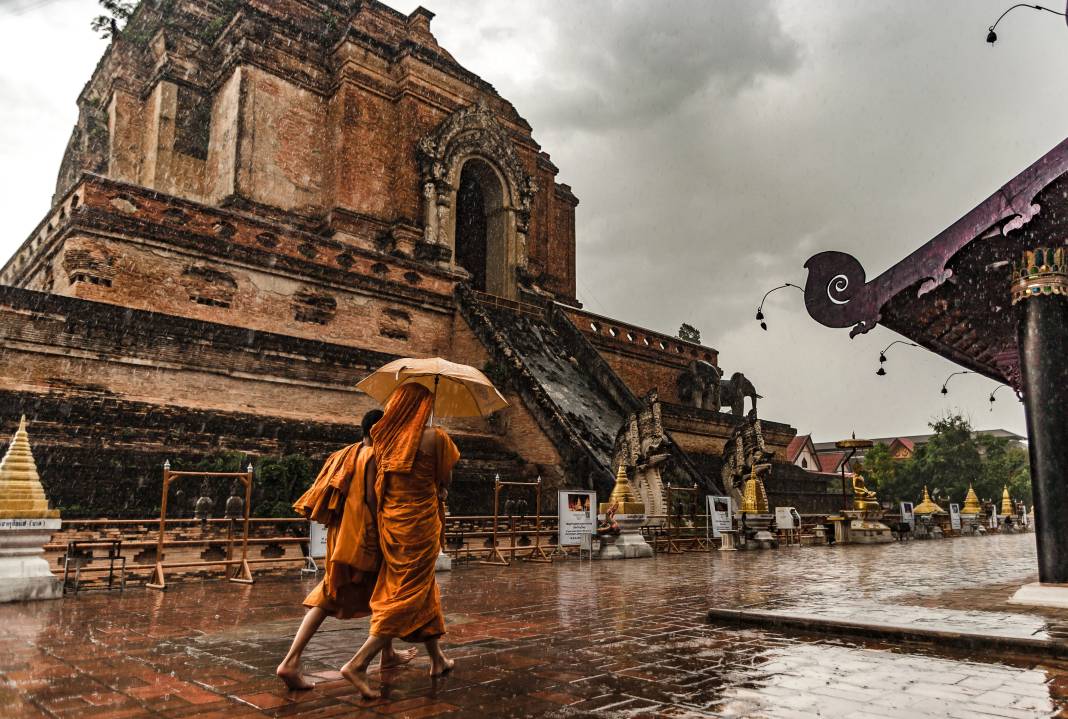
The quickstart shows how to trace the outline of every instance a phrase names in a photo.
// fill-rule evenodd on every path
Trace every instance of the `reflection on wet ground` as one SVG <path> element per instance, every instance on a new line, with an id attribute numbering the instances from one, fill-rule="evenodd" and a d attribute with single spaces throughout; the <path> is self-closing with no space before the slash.
<path id="1" fill-rule="evenodd" d="M 987 623 L 989 602 L 960 606 L 970 587 L 1023 581 L 1034 573 L 1034 537 L 1023 535 L 861 547 L 783 549 L 776 552 L 692 554 L 614 563 L 565 561 L 551 566 L 461 567 L 440 579 L 450 626 L 446 644 L 459 663 L 453 675 L 431 682 L 424 658 L 413 667 L 380 676 L 388 695 L 373 704 L 360 700 L 335 671 L 366 637 L 367 621 L 328 621 L 309 647 L 305 665 L 319 684 L 309 693 L 286 692 L 271 674 L 303 614 L 299 602 L 312 583 L 296 579 L 262 580 L 250 587 L 215 582 L 178 585 L 164 595 L 135 589 L 123 595 L 87 594 L 57 602 L 0 606 L 0 715 L 7 717 L 72 716 L 210 716 L 513 717 L 763 717 L 1031 717 L 1060 712 L 1068 695 L 1068 663 L 1030 658 L 953 655 L 943 647 L 918 648 L 707 625 L 703 617 L 709 606 L 787 608 L 793 611 L 902 612 L 963 622 L 965 613 Z M 1010 630 L 1040 626 L 1041 618 L 1016 612 Z M 955 592 L 953 610 L 939 609 L 936 597 Z M 924 609 L 914 605 L 915 597 L 930 598 Z"/>

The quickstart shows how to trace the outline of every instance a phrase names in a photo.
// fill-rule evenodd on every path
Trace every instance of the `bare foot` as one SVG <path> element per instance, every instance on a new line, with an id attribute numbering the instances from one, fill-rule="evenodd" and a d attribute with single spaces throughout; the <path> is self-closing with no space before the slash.
<path id="1" fill-rule="evenodd" d="M 443 655 L 439 658 L 432 659 L 430 674 L 431 677 L 437 677 L 442 676 L 451 671 L 455 665 L 455 660 L 449 659 Z"/>
<path id="2" fill-rule="evenodd" d="M 364 698 L 369 699 L 375 699 L 380 697 L 381 693 L 374 690 L 370 687 L 365 667 L 361 669 L 346 664 L 339 670 L 343 677 L 356 687 Z"/>
<path id="3" fill-rule="evenodd" d="M 285 661 L 276 668 L 276 674 L 286 685 L 291 690 L 309 690 L 313 688 L 313 684 L 304 679 L 300 670 L 299 663 L 293 664 L 288 664 Z"/>
<path id="4" fill-rule="evenodd" d="M 408 664 L 417 655 L 417 649 L 411 648 L 398 652 L 394 651 L 388 656 L 383 652 L 380 662 L 380 669 L 390 669 L 402 666 Z"/>

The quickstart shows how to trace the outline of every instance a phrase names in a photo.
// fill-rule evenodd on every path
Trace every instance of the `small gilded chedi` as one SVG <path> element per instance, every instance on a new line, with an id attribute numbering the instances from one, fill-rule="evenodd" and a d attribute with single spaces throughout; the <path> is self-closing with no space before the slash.
<path id="1" fill-rule="evenodd" d="M 52 509 L 45 494 L 32 453 L 24 415 L 0 465 L 0 518 L 8 519 L 39 518 L 58 518 L 60 514 L 58 509 Z"/>

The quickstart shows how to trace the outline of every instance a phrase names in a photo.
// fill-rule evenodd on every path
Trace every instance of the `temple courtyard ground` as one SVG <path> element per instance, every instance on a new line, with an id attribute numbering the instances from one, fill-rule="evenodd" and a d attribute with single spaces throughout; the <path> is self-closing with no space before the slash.
<path id="1" fill-rule="evenodd" d="M 130 587 L 124 594 L 91 592 L 59 601 L 0 606 L 0 717 L 278 716 L 437 717 L 999 717 L 1068 716 L 1068 661 L 1034 653 L 969 649 L 967 643 L 879 641 L 712 624 L 705 617 L 711 607 L 748 608 L 814 618 L 829 616 L 1058 643 L 1068 613 L 1040 614 L 1004 603 L 1017 584 L 1035 579 L 1034 535 L 1011 535 L 873 546 L 786 548 L 770 552 L 688 554 L 612 563 L 569 560 L 550 565 L 458 566 L 451 574 L 439 575 L 450 629 L 445 644 L 458 665 L 452 675 L 431 681 L 422 657 L 407 668 L 371 677 L 385 689 L 384 699 L 364 702 L 336 671 L 366 637 L 367 621 L 327 621 L 306 654 L 306 667 L 318 685 L 311 692 L 287 692 L 272 674 L 303 614 L 299 602 L 315 580 L 292 576 L 260 579 L 250 587 L 215 581 L 179 583 L 165 593 Z"/>

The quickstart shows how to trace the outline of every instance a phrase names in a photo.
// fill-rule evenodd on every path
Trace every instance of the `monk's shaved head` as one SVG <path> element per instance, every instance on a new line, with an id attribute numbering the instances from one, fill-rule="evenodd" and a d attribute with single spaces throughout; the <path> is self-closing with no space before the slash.
<path id="1" fill-rule="evenodd" d="M 373 426 L 383 415 L 383 411 L 379 409 L 374 409 L 367 412 L 363 417 L 361 421 L 362 435 L 363 438 L 368 438 L 370 431 Z"/>

